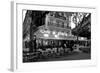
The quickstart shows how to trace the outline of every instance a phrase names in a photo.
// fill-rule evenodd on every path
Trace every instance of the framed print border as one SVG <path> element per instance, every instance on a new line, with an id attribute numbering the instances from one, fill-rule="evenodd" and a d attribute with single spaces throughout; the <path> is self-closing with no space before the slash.
<path id="1" fill-rule="evenodd" d="M 44 69 L 52 69 L 59 68 L 74 67 L 89 66 L 93 65 L 91 66 L 93 66 L 97 64 L 96 60 L 97 61 L 95 44 L 94 43 L 96 42 L 94 38 L 96 36 L 94 36 L 96 29 L 95 30 L 95 25 L 92 25 L 92 24 L 96 24 L 96 8 L 90 7 L 80 7 L 68 6 L 52 5 L 46 5 L 36 4 L 21 2 L 11 2 L 11 40 L 12 38 L 11 45 L 12 43 L 11 48 L 11 70 L 16 71 L 32 70 L 33 68 L 33 70 Z M 45 62 L 39 63 L 41 62 L 35 63 L 23 63 L 22 60 L 22 24 L 21 26 L 22 22 L 22 11 L 23 9 L 36 10 L 42 10 L 57 11 L 66 11 L 71 12 L 69 11 L 76 12 L 90 12 L 92 14 L 91 19 L 91 32 L 92 32 L 91 35 L 92 40 L 91 45 L 91 59 L 89 60 L 80 60 L 68 61 L 70 60 L 66 61 L 62 61 L 56 62 L 58 61 L 52 62 Z"/>

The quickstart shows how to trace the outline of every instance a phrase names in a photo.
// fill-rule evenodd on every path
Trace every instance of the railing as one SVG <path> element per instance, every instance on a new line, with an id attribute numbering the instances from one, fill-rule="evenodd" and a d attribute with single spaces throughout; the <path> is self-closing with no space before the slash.
<path id="1" fill-rule="evenodd" d="M 51 25 L 55 25 L 57 27 L 69 28 L 69 24 L 68 23 L 67 25 L 68 21 L 58 18 L 52 17 L 54 16 L 49 16 L 48 22 L 48 26 Z"/>

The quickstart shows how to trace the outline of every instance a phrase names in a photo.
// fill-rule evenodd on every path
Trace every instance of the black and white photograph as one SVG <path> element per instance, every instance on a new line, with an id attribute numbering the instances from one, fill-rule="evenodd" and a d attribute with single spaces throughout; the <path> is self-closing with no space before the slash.
<path id="1" fill-rule="evenodd" d="M 66 61 L 83 60 L 90 60 L 91 58 L 91 13 L 87 12 L 76 12 L 58 11 L 40 10 L 31 10 L 23 9 L 22 12 L 22 46 L 22 59 L 23 63 L 37 62 L 60 61 Z"/>
<path id="2" fill-rule="evenodd" d="M 11 69 L 14 71 L 29 71 L 38 70 L 57 69 L 61 69 L 72 67 L 78 67 L 93 66 L 97 64 L 97 53 L 96 44 L 98 39 L 96 37 L 96 31 L 97 33 L 96 24 L 97 24 L 96 17 L 97 16 L 96 9 L 95 7 L 85 7 L 61 5 L 40 4 L 36 4 L 28 2 L 16 2 L 12 3 L 14 7 L 11 9 L 13 9 L 11 14 L 13 15 L 12 18 L 12 39 L 11 60 Z"/>

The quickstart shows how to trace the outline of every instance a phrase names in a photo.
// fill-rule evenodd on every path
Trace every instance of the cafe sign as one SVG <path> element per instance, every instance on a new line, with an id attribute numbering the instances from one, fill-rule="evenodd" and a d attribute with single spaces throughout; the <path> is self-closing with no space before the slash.
<path id="1" fill-rule="evenodd" d="M 45 30 L 42 29 L 39 31 L 43 34 L 49 34 L 62 36 L 67 36 L 69 35 L 65 32 L 58 31 L 60 32 L 55 31 Z"/>

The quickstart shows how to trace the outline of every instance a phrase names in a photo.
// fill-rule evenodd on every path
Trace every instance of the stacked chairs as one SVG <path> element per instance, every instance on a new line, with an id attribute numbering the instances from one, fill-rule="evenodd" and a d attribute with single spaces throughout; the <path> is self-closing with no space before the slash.
<path id="1" fill-rule="evenodd" d="M 45 59 L 57 57 L 63 56 L 69 52 L 70 50 L 70 48 L 65 47 L 67 48 L 60 47 L 58 48 L 54 47 L 56 48 L 51 48 L 39 49 L 41 48 L 37 49 L 38 54 L 39 52 L 38 58 L 41 59 Z"/>

